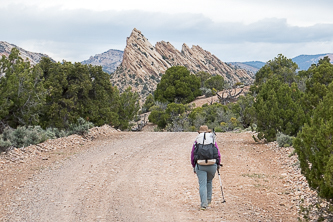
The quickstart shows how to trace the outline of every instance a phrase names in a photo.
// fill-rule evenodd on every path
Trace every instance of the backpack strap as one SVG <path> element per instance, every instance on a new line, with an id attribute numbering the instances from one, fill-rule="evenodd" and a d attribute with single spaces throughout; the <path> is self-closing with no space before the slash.
<path id="1" fill-rule="evenodd" d="M 206 139 L 206 132 L 204 132 L 203 143 L 204 146 L 204 142 Z M 208 160 L 206 158 L 205 160 L 206 164 Z"/>
<path id="2" fill-rule="evenodd" d="M 204 142 L 206 138 L 206 132 L 204 132 L 203 143 L 204 146 Z"/>

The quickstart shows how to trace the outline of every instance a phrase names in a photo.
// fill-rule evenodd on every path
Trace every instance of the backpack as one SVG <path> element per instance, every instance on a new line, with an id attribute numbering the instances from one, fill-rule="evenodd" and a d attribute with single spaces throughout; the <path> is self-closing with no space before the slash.
<path id="1" fill-rule="evenodd" d="M 197 137 L 194 153 L 194 161 L 200 165 L 208 165 L 219 164 L 219 159 L 217 147 L 215 145 L 215 139 L 213 135 L 209 133 L 208 132 L 208 136 L 210 137 L 206 138 L 206 134 L 205 132 L 204 134 L 201 142 L 201 135 L 198 139 Z"/>

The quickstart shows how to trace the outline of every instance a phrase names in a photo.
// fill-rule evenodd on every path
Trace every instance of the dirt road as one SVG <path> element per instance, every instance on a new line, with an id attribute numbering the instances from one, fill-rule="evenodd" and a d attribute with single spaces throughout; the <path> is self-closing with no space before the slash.
<path id="1" fill-rule="evenodd" d="M 250 133 L 218 133 L 217 138 L 224 166 L 221 170 L 224 192 L 226 203 L 222 204 L 220 187 L 217 175 L 213 182 L 213 202 L 210 208 L 205 211 L 199 211 L 200 204 L 197 179 L 190 164 L 190 156 L 191 146 L 197 133 L 167 133 L 155 132 L 127 133 L 115 133 L 111 138 L 96 140 L 88 149 L 63 160 L 55 163 L 32 178 L 26 186 L 16 192 L 12 198 L 12 204 L 8 208 L 4 221 L 139 221 L 297 221 L 296 202 L 290 199 L 284 185 L 283 174 L 288 173 L 286 167 L 276 160 L 279 156 L 263 144 L 255 144 Z"/>

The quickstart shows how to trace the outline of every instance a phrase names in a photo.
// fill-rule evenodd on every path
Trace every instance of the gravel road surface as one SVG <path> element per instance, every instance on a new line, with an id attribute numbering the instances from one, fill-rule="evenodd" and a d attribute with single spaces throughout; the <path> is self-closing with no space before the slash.
<path id="1" fill-rule="evenodd" d="M 217 138 L 224 166 L 221 170 L 221 175 L 226 203 L 221 203 L 222 199 L 220 187 L 217 174 L 213 182 L 213 204 L 205 211 L 199 211 L 200 204 L 197 179 L 190 164 L 190 153 L 196 133 L 139 132 L 135 133 L 122 132 L 114 134 L 107 138 L 95 140 L 90 147 L 54 163 L 27 181 L 25 186 L 15 192 L 11 198 L 11 202 L 3 221 L 141 221 L 297 221 L 297 215 L 296 202 L 291 199 L 284 184 L 283 173 L 287 173 L 288 168 L 276 160 L 280 156 L 262 144 L 256 144 L 251 137 L 252 133 L 218 133 Z"/>

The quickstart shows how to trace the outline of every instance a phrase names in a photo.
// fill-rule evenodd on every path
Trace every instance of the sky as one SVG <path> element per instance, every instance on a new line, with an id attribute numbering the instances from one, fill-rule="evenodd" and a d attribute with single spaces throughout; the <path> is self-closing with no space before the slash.
<path id="1" fill-rule="evenodd" d="M 23 48 L 29 51 L 44 53 L 58 61 L 80 62 L 110 49 L 124 50 L 126 43 L 126 38 L 130 36 L 132 29 L 136 28 L 141 31 L 151 44 L 161 41 L 168 41 L 180 50 L 184 42 L 189 46 L 198 45 L 215 55 L 224 62 L 267 61 L 273 59 L 280 53 L 290 58 L 303 54 L 309 55 L 314 54 L 333 53 L 333 0 L 200 0 L 170 0 L 166 1 L 146 0 L 79 0 L 0 0 L 0 41 L 5 41 Z"/>

